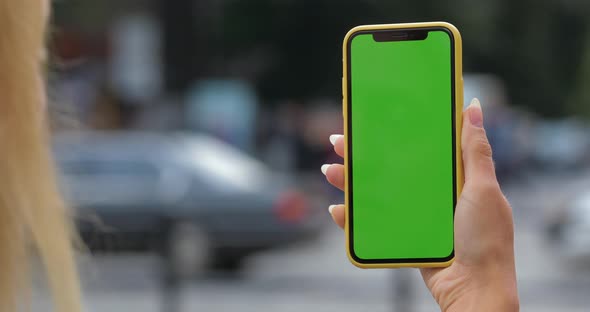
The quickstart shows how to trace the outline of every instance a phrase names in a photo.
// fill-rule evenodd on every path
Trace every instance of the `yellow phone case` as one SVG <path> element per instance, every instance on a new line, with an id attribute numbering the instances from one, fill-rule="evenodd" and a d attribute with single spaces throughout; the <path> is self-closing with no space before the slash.
<path id="1" fill-rule="evenodd" d="M 451 24 L 444 22 L 425 22 L 421 23 L 411 23 L 391 24 L 369 25 L 359 26 L 352 29 L 346 34 L 343 44 L 343 77 L 342 81 L 345 148 L 344 166 L 345 170 L 345 196 L 346 216 L 345 229 L 347 254 L 350 261 L 356 266 L 362 268 L 391 268 L 414 267 L 418 268 L 437 267 L 445 267 L 451 265 L 454 259 L 444 262 L 420 263 L 360 263 L 351 256 L 350 244 L 349 219 L 349 201 L 348 161 L 348 96 L 347 92 L 348 84 L 348 76 L 347 61 L 348 57 L 347 48 L 348 42 L 354 33 L 361 31 L 380 30 L 409 29 L 417 29 L 424 28 L 441 27 L 446 29 L 452 33 L 454 37 L 455 91 L 455 106 L 456 162 L 456 181 L 457 199 L 459 199 L 464 182 L 461 143 L 462 113 L 463 109 L 463 90 L 462 67 L 462 45 L 461 36 L 457 28 Z"/>

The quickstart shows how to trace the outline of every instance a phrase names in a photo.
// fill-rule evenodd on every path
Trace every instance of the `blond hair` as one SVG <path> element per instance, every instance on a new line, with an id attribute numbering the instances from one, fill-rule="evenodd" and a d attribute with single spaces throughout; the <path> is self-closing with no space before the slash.
<path id="1" fill-rule="evenodd" d="M 48 283 L 52 291 L 56 311 L 69 312 L 80 311 L 80 292 L 71 243 L 71 229 L 68 219 L 68 215 L 56 184 L 56 175 L 49 147 L 45 104 L 45 89 L 42 77 L 45 28 L 47 21 L 48 1 L 40 0 L 0 0 L 0 271 L 0 311 L 18 311 L 28 299 L 29 269 L 28 261 L 32 245 L 43 263 Z"/>

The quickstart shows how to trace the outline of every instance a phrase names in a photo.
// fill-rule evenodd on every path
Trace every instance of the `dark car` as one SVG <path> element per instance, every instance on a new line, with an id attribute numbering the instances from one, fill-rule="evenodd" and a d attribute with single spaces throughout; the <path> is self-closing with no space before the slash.
<path id="1" fill-rule="evenodd" d="M 105 251 L 136 250 L 161 252 L 169 261 L 170 267 L 180 274 L 191 274 L 211 264 L 221 269 L 238 270 L 246 257 L 257 251 L 280 246 L 315 236 L 325 219 L 312 200 L 285 178 L 273 173 L 259 161 L 220 141 L 205 135 L 107 132 L 103 133 L 63 134 L 55 138 L 54 150 L 63 175 L 63 189 L 72 206 L 77 209 L 78 228 L 83 240 L 92 250 Z"/>

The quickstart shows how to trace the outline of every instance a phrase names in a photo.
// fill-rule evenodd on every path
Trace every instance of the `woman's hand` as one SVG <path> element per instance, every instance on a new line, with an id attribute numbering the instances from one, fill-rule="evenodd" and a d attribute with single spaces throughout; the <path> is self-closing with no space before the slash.
<path id="1" fill-rule="evenodd" d="M 462 135 L 462 151 L 465 174 L 465 184 L 455 210 L 455 260 L 451 266 L 444 268 L 435 268 L 421 269 L 424 282 L 443 311 L 519 311 L 519 303 L 517 291 L 514 252 L 514 237 L 512 213 L 511 207 L 503 195 L 496 178 L 491 150 L 483 125 L 483 114 L 478 100 L 474 99 L 471 104 L 464 112 Z M 323 165 L 322 170 L 330 183 L 342 190 L 344 189 L 344 168 L 341 164 Z M 329 209 L 336 224 L 344 228 L 345 218 L 344 205 L 332 205 Z M 330 139 L 337 154 L 344 157 L 344 139 L 342 135 L 332 135 Z"/>

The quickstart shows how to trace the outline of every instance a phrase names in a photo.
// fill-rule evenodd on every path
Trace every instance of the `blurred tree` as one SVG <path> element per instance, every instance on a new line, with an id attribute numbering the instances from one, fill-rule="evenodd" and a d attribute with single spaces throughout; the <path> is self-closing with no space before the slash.
<path id="1" fill-rule="evenodd" d="M 165 66 L 164 72 L 165 84 L 168 90 L 174 92 L 186 89 L 198 70 L 199 66 L 199 61 L 203 62 L 208 57 L 206 48 L 197 49 L 197 42 L 202 42 L 197 31 L 198 28 L 193 26 L 194 9 L 192 0 L 177 0 L 171 5 L 169 2 L 160 0 L 158 3 L 158 10 L 164 35 L 163 38 L 163 55 Z"/>
<path id="2" fill-rule="evenodd" d="M 580 38 L 578 45 L 574 48 L 580 50 L 580 64 L 572 74 L 574 81 L 571 88 L 572 90 L 568 99 L 567 112 L 578 116 L 582 116 L 586 118 L 590 118 L 590 92 L 588 91 L 590 86 L 590 26 L 586 21 L 587 14 L 590 12 L 590 3 L 586 2 L 582 2 L 572 9 L 577 9 L 576 14 L 577 20 L 581 22 L 577 26 L 579 31 L 583 33 L 583 38 Z"/>
<path id="3" fill-rule="evenodd" d="M 566 114 L 565 103 L 571 89 L 580 59 L 580 47 L 584 46 L 584 34 L 586 21 L 576 14 L 575 8 L 564 6 L 564 2 L 551 0 L 517 1 L 503 0 L 502 11 L 499 15 L 496 23 L 498 27 L 494 35 L 498 43 L 490 53 L 494 59 L 493 66 L 484 70 L 499 75 L 507 84 L 510 97 L 515 103 L 524 105 L 545 116 L 556 116 Z"/>
<path id="4" fill-rule="evenodd" d="M 417 0 L 412 2 L 386 1 L 361 1 L 345 0 L 339 1 L 319 0 L 312 3 L 305 1 L 250 0 L 246 1 L 227 1 L 224 13 L 224 35 L 228 50 L 234 51 L 230 58 L 237 57 L 260 46 L 269 46 L 272 53 L 267 69 L 256 77 L 257 86 L 264 99 L 292 97 L 303 99 L 316 96 L 335 96 L 339 94 L 341 42 L 347 30 L 358 24 L 434 20 L 447 20 L 461 29 L 464 41 L 465 71 L 485 72 L 495 74 L 505 81 L 511 98 L 515 104 L 526 106 L 543 115 L 554 116 L 568 113 L 564 104 L 572 90 L 586 37 L 586 21 L 580 11 L 587 4 L 575 1 L 535 0 L 478 2 L 463 0 L 453 0 L 444 2 L 433 0 Z"/>
<path id="5" fill-rule="evenodd" d="M 161 19 L 165 36 L 164 43 L 165 73 L 168 89 L 174 92 L 182 92 L 195 80 L 211 77 L 220 78 L 240 78 L 252 81 L 266 104 L 285 99 L 305 100 L 318 97 L 338 97 L 340 93 L 341 59 L 341 46 L 344 35 L 352 27 L 359 24 L 438 20 L 445 20 L 454 24 L 462 31 L 464 43 L 464 71 L 492 73 L 499 76 L 507 85 L 508 93 L 514 104 L 525 106 L 545 116 L 556 116 L 572 113 L 585 112 L 586 86 L 590 81 L 590 39 L 587 16 L 590 11 L 590 2 L 579 0 L 508 0 L 486 1 L 452 0 L 444 1 L 432 0 L 396 1 L 374 0 L 317 0 L 313 1 L 293 0 L 129 0 L 136 4 L 153 2 Z M 97 29 L 96 25 L 112 20 L 112 11 L 120 11 L 123 6 L 112 0 L 94 4 L 90 2 L 60 1 L 56 6 L 56 22 L 72 28 Z"/>

